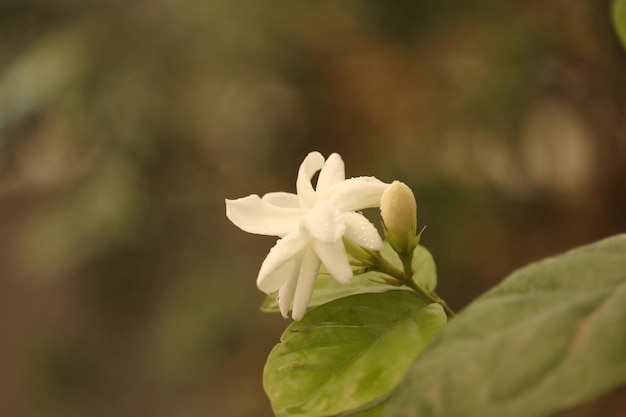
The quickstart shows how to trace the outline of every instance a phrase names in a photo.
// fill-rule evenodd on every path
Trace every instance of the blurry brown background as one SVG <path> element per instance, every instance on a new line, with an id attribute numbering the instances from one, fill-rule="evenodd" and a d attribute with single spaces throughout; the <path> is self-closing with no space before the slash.
<path id="1" fill-rule="evenodd" d="M 387 182 L 398 178 L 415 188 L 421 224 L 429 226 L 422 241 L 433 253 L 438 265 L 441 294 L 458 310 L 516 268 L 534 260 L 626 230 L 626 56 L 610 27 L 610 1 L 557 0 L 436 2 L 432 0 L 312 2 L 177 0 L 110 1 L 2 0 L 0 4 L 0 416 L 208 416 L 235 417 L 272 415 L 260 385 L 264 359 L 289 321 L 257 312 L 263 296 L 255 287 L 256 270 L 275 239 L 244 234 L 225 219 L 223 199 L 278 190 L 293 191 L 297 168 L 308 151 L 341 152 L 349 176 L 374 175 Z"/>

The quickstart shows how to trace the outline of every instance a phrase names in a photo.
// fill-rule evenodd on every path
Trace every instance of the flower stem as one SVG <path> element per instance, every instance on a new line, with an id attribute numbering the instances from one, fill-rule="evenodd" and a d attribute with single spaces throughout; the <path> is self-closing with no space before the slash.
<path id="1" fill-rule="evenodd" d="M 455 313 L 449 308 L 446 302 L 442 299 L 433 291 L 429 293 L 422 289 L 413 279 L 414 272 L 412 264 L 413 250 L 407 251 L 402 251 L 399 255 L 403 266 L 403 270 L 401 270 L 391 263 L 378 251 L 363 248 L 347 239 L 343 239 L 344 245 L 347 252 L 359 263 L 364 267 L 363 272 L 368 271 L 374 271 L 383 273 L 391 277 L 391 279 L 384 279 L 386 283 L 396 286 L 400 286 L 404 285 L 415 291 L 420 298 L 427 303 L 436 303 L 441 305 L 449 318 L 454 317 Z"/>
<path id="2" fill-rule="evenodd" d="M 424 301 L 428 303 L 436 303 L 442 306 L 449 319 L 455 316 L 455 314 L 449 307 L 445 301 L 437 295 L 434 291 L 429 293 L 420 287 L 413 279 L 413 274 L 412 261 L 411 257 L 405 256 L 401 256 L 404 271 L 402 271 L 393 265 L 386 259 L 378 255 L 376 263 L 371 265 L 369 269 L 375 271 L 383 273 L 396 279 L 400 285 L 404 285 L 412 289 Z"/>

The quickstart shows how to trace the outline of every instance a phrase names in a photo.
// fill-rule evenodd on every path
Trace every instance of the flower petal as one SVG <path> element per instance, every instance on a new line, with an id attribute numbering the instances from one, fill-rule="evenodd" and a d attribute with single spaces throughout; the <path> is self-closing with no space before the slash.
<path id="1" fill-rule="evenodd" d="M 312 248 L 309 248 L 305 253 L 302 262 L 299 275 L 293 303 L 292 316 L 293 320 L 299 320 L 303 318 L 311 298 L 319 270 L 320 266 L 320 260 Z"/>
<path id="2" fill-rule="evenodd" d="M 301 259 L 297 259 L 299 260 L 293 262 L 295 268 L 292 275 L 289 278 L 279 290 L 278 295 L 278 299 L 279 307 L 281 314 L 283 318 L 287 318 L 294 296 L 298 280 L 299 272 L 301 264 Z"/>
<path id="3" fill-rule="evenodd" d="M 301 256 L 296 256 L 291 259 L 275 270 L 265 276 L 263 280 L 257 282 L 258 288 L 267 294 L 273 293 L 283 287 L 293 276 L 297 277 L 300 266 Z"/>
<path id="4" fill-rule="evenodd" d="M 382 194 L 389 184 L 384 183 L 374 177 L 355 177 L 336 184 L 329 189 L 328 200 L 334 203 L 341 212 L 358 210 L 366 208 L 375 207 L 379 206 Z"/>
<path id="5" fill-rule="evenodd" d="M 339 282 L 345 284 L 349 282 L 353 276 L 353 274 L 342 240 L 338 240 L 337 242 L 331 243 L 326 243 L 318 241 L 314 242 L 313 247 L 315 252 L 331 275 Z"/>
<path id="6" fill-rule="evenodd" d="M 299 199 L 297 195 L 292 193 L 280 192 L 273 192 L 265 194 L 262 198 L 262 200 L 272 205 L 287 208 L 300 208 Z"/>
<path id="7" fill-rule="evenodd" d="M 324 164 L 320 172 L 317 183 L 316 190 L 318 197 L 323 197 L 332 185 L 336 184 L 345 180 L 345 166 L 344 162 L 339 154 L 333 153 L 328 158 Z"/>
<path id="8" fill-rule="evenodd" d="M 345 226 L 342 213 L 335 207 L 331 204 L 326 202 L 320 202 L 311 209 L 306 212 L 302 218 L 300 227 L 315 239 L 325 242 L 336 242 L 341 238 L 345 230 Z"/>
<path id="9" fill-rule="evenodd" d="M 382 240 L 376 228 L 369 220 L 359 213 L 351 212 L 343 213 L 345 226 L 347 227 L 343 236 L 358 245 L 373 250 L 380 250 L 382 247 Z"/>
<path id="10" fill-rule="evenodd" d="M 252 195 L 234 200 L 225 200 L 226 204 L 226 215 L 230 221 L 243 230 L 250 233 L 282 237 L 297 229 L 302 213 L 300 209 L 284 207 L 272 204 L 262 199 L 257 195 Z"/>
<path id="11" fill-rule="evenodd" d="M 302 233 L 296 232 L 288 235 L 283 238 L 278 240 L 274 247 L 272 248 L 263 262 L 257 278 L 257 285 L 260 290 L 270 294 L 284 284 L 287 276 L 287 271 L 282 271 L 277 274 L 275 272 L 292 260 L 296 260 L 300 258 L 310 242 L 310 238 Z"/>
<path id="12" fill-rule="evenodd" d="M 300 166 L 296 183 L 297 194 L 300 200 L 300 207 L 308 209 L 314 206 L 316 199 L 316 195 L 311 181 L 314 174 L 322 168 L 324 164 L 324 157 L 318 152 L 311 152 L 306 157 Z"/>

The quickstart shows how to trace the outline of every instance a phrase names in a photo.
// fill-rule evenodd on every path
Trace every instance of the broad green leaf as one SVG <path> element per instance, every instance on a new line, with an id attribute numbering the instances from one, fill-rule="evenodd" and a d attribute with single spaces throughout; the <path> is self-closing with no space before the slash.
<path id="1" fill-rule="evenodd" d="M 354 276 L 349 284 L 343 285 L 331 277 L 323 265 L 320 271 L 309 307 L 317 306 L 333 300 L 355 294 L 368 293 L 377 293 L 395 290 L 400 288 L 383 283 L 381 277 L 383 273 L 371 272 Z M 413 264 L 415 272 L 415 279 L 418 284 L 427 291 L 433 291 L 437 283 L 436 268 L 432 255 L 424 246 L 417 246 L 414 252 Z M 398 256 L 385 241 L 381 254 L 401 270 L 403 266 Z M 261 312 L 280 312 L 276 298 L 276 293 L 266 297 L 261 306 Z"/>
<path id="2" fill-rule="evenodd" d="M 498 286 L 477 300 L 452 320 L 408 371 L 407 377 L 391 399 L 385 416 L 524 417 L 549 416 L 595 398 L 626 383 L 626 235 L 619 235 L 545 260 L 516 271 Z"/>
<path id="3" fill-rule="evenodd" d="M 390 397 L 390 395 L 386 395 L 386 396 L 376 400 L 357 409 L 349 411 L 336 417 L 381 417 L 386 407 Z"/>
<path id="4" fill-rule="evenodd" d="M 623 47 L 626 48 L 626 0 L 615 0 L 613 4 L 612 15 L 613 22 L 615 29 Z"/>
<path id="5" fill-rule="evenodd" d="M 381 397 L 393 389 L 420 352 L 446 322 L 446 315 L 438 304 L 425 305 L 422 301 L 410 293 L 396 291 L 379 294 L 358 294 L 327 303 L 309 311 L 301 321 L 292 323 L 282 335 L 281 342 L 271 352 L 264 370 L 264 386 L 276 416 L 290 416 L 309 417 L 334 415 L 363 406 Z"/>

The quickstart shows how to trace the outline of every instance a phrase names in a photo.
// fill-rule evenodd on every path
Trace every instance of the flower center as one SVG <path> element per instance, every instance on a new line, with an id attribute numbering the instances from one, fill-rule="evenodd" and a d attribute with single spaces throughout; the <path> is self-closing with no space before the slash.
<path id="1" fill-rule="evenodd" d="M 328 202 L 323 201 L 315 204 L 315 206 L 306 212 L 301 219 L 300 229 L 305 231 L 315 239 L 323 242 L 330 243 L 335 242 L 341 238 L 345 231 L 345 224 L 342 212 L 334 205 Z"/>

